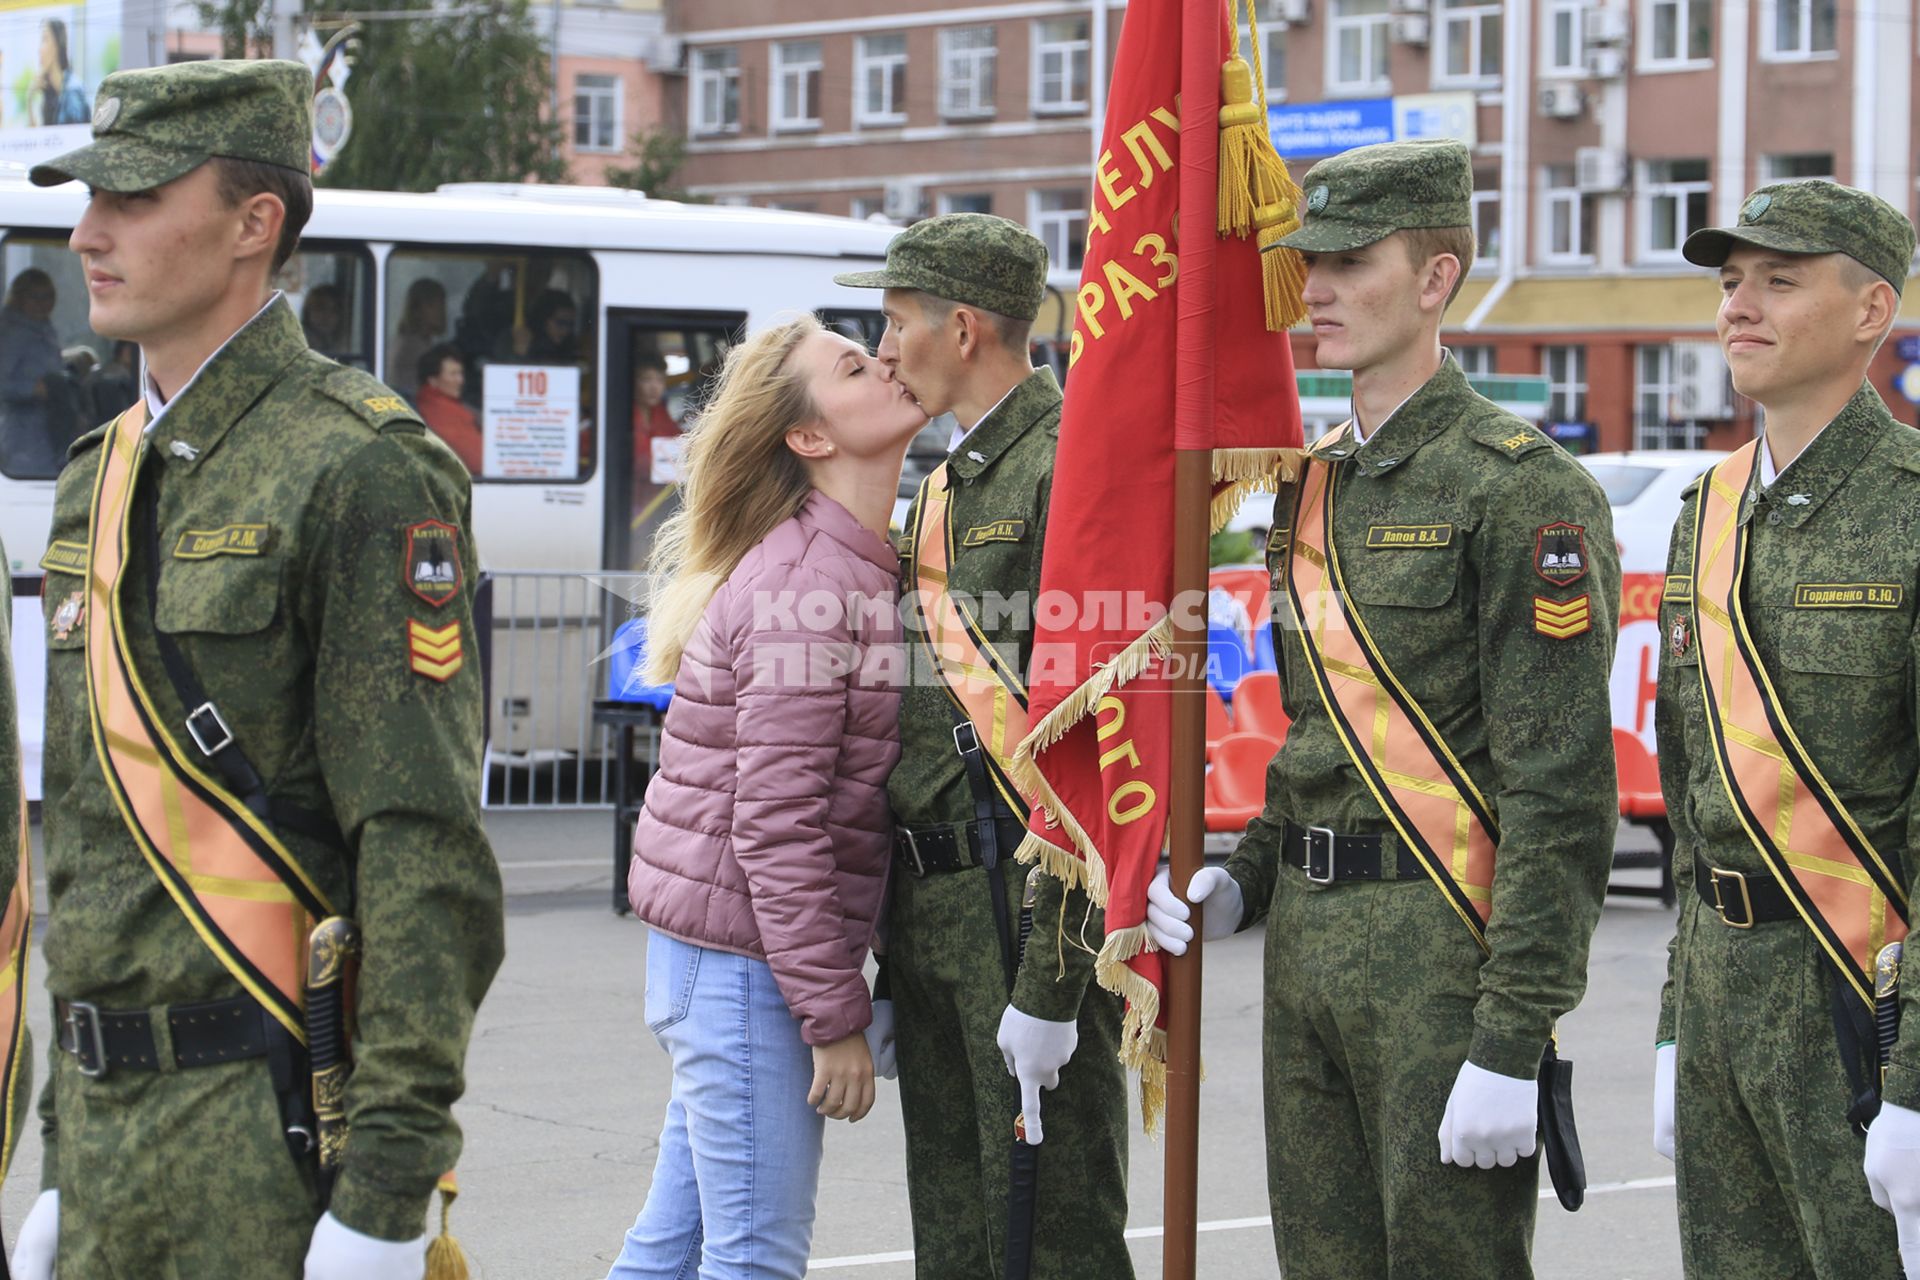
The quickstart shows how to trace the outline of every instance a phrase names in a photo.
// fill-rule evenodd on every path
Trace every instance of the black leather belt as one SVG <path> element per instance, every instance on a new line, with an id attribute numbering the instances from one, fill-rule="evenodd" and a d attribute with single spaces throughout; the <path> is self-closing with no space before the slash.
<path id="1" fill-rule="evenodd" d="M 1711 867 L 1696 851 L 1694 855 L 1694 888 L 1701 900 L 1717 914 L 1723 924 L 1735 929 L 1749 929 L 1755 924 L 1795 918 L 1798 913 L 1787 893 L 1769 872 L 1745 873 Z"/>
<path id="2" fill-rule="evenodd" d="M 898 827 L 894 828 L 894 853 L 904 869 L 917 877 L 960 871 L 981 865 L 977 821 L 956 825 L 966 833 L 963 844 L 953 825 L 917 828 Z M 1014 818 L 996 819 L 999 849 L 1003 858 L 1010 858 L 1025 836 L 1025 825 Z"/>
<path id="3" fill-rule="evenodd" d="M 1385 878 L 1382 872 L 1383 850 L 1387 838 L 1379 834 L 1343 835 L 1323 827 L 1303 827 L 1289 823 L 1284 829 L 1280 855 L 1286 865 L 1304 870 L 1311 881 L 1323 884 L 1350 881 L 1379 881 Z M 1424 872 L 1416 854 L 1395 838 L 1397 879 L 1423 879 Z"/>
<path id="4" fill-rule="evenodd" d="M 90 1003 L 59 998 L 54 1002 L 59 1048 L 75 1057 L 81 1074 L 98 1079 L 112 1069 L 152 1071 L 161 1069 L 149 1010 L 105 1011 Z M 175 1005 L 165 1011 L 174 1066 L 181 1069 L 265 1056 L 270 1046 L 266 1016 L 252 998 L 243 996 L 211 1002 Z"/>

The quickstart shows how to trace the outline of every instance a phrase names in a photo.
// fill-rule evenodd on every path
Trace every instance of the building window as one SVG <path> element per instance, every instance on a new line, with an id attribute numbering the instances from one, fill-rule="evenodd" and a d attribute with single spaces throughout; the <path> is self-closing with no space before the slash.
<path id="1" fill-rule="evenodd" d="M 573 141 L 576 151 L 617 152 L 621 150 L 621 82 L 618 76 L 601 74 L 580 74 L 575 76 Z"/>
<path id="2" fill-rule="evenodd" d="M 905 35 L 860 36 L 856 45 L 855 74 L 855 123 L 866 125 L 903 124 L 906 119 L 906 86 L 907 52 Z"/>
<path id="3" fill-rule="evenodd" d="M 1091 48 L 1089 20 L 1084 17 L 1035 22 L 1034 27 L 1034 78 L 1032 102 L 1035 113 L 1079 111 L 1087 106 Z"/>
<path id="4" fill-rule="evenodd" d="M 1588 6 L 1585 0 L 1549 0 L 1545 9 L 1544 46 L 1542 56 L 1542 73 L 1586 75 L 1583 28 L 1584 14 Z"/>
<path id="5" fill-rule="evenodd" d="M 942 194 L 938 200 L 938 209 L 941 214 L 968 213 L 992 214 L 992 198 L 990 193 L 970 192 L 965 193 Z"/>
<path id="6" fill-rule="evenodd" d="M 1578 345 L 1556 345 L 1542 348 L 1542 372 L 1549 382 L 1548 420 L 1555 422 L 1587 422 L 1587 390 L 1585 366 L 1585 347 Z"/>
<path id="7" fill-rule="evenodd" d="M 698 134 L 738 133 L 740 129 L 740 72 L 737 49 L 729 48 L 696 49 L 693 62 L 693 74 L 694 132 Z"/>
<path id="8" fill-rule="evenodd" d="M 821 45 L 816 41 L 777 43 L 772 48 L 772 130 L 793 130 L 817 128 L 821 125 L 820 105 L 822 68 Z"/>
<path id="9" fill-rule="evenodd" d="M 1650 68 L 1687 65 L 1707 61 L 1712 57 L 1713 11 L 1712 0 L 1648 0 L 1647 21 L 1652 39 L 1642 45 L 1647 54 L 1643 65 Z"/>
<path id="10" fill-rule="evenodd" d="M 1639 199 L 1639 213 L 1641 257 L 1646 260 L 1678 260 L 1686 236 L 1706 225 L 1711 188 L 1708 160 L 1657 160 L 1643 163 Z"/>
<path id="11" fill-rule="evenodd" d="M 1635 448 L 1668 448 L 1669 431 L 1668 411 L 1676 392 L 1672 367 L 1672 349 L 1667 343 L 1639 345 L 1636 353 Z"/>
<path id="12" fill-rule="evenodd" d="M 1243 23 L 1240 28 L 1240 54 L 1252 65 L 1256 52 L 1259 60 L 1258 71 L 1263 78 L 1268 102 L 1284 101 L 1286 94 L 1286 73 L 1288 24 L 1281 14 L 1281 0 L 1252 0 L 1251 16 L 1258 27 L 1257 48 L 1252 25 Z"/>
<path id="13" fill-rule="evenodd" d="M 1835 172 L 1832 153 L 1769 154 L 1763 158 L 1764 181 L 1768 183 L 1819 180 L 1832 181 Z"/>
<path id="14" fill-rule="evenodd" d="M 1593 239 L 1597 218 L 1596 197 L 1578 191 L 1572 166 L 1547 166 L 1544 171 L 1543 230 L 1543 260 L 1552 263 L 1588 263 L 1594 256 Z"/>
<path id="15" fill-rule="evenodd" d="M 850 203 L 849 216 L 854 219 L 864 221 L 872 218 L 877 214 L 881 214 L 883 201 L 880 196 L 854 197 Z"/>
<path id="16" fill-rule="evenodd" d="M 1474 191 L 1471 200 L 1472 225 L 1476 243 L 1475 265 L 1493 266 L 1497 263 L 1501 250 L 1502 234 L 1500 194 L 1496 187 Z"/>
<path id="17" fill-rule="evenodd" d="M 1328 90 L 1335 93 L 1389 92 L 1388 57 L 1391 19 L 1388 0 L 1330 0 Z"/>
<path id="18" fill-rule="evenodd" d="M 1435 63 L 1435 84 L 1476 85 L 1498 83 L 1501 67 L 1503 18 L 1501 3 L 1485 3 L 1481 0 L 1439 0 L 1438 14 L 1440 51 Z"/>
<path id="19" fill-rule="evenodd" d="M 1079 190 L 1043 190 L 1035 193 L 1031 225 L 1034 232 L 1046 246 L 1051 271 L 1079 273 L 1083 265 L 1087 231 L 1086 192 Z"/>
<path id="20" fill-rule="evenodd" d="M 1470 376 L 1481 376 L 1495 374 L 1495 348 L 1490 345 L 1463 345 L 1450 348 L 1452 353 L 1463 372 Z"/>
<path id="21" fill-rule="evenodd" d="M 1763 56 L 1772 60 L 1801 60 L 1835 55 L 1837 0 L 1765 0 L 1762 7 Z"/>
<path id="22" fill-rule="evenodd" d="M 995 115 L 996 69 L 996 31 L 991 25 L 948 29 L 940 33 L 941 62 L 940 94 L 941 112 L 944 118 L 980 118 Z"/>

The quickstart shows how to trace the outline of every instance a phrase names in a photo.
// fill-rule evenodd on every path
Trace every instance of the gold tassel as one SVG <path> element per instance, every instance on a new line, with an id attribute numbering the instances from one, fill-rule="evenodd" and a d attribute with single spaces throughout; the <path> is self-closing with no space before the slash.
<path id="1" fill-rule="evenodd" d="M 1257 69 L 1238 56 L 1238 31 L 1236 26 L 1233 43 L 1234 53 L 1222 67 L 1218 182 L 1218 233 L 1245 237 L 1252 232 L 1261 251 L 1266 328 L 1279 333 L 1304 319 L 1304 264 L 1296 251 L 1276 247 L 1277 241 L 1298 228 L 1301 194 L 1273 145 L 1267 128 L 1264 87 Z M 1255 55 L 1258 59 L 1258 33 L 1254 26 Z"/>
<path id="2" fill-rule="evenodd" d="M 430 1244 L 426 1256 L 426 1266 L 423 1280 L 470 1280 L 469 1266 L 458 1241 L 451 1235 L 448 1226 L 448 1217 L 451 1204 L 458 1195 L 458 1187 L 454 1174 L 450 1171 L 441 1177 L 437 1185 L 441 1198 L 441 1232 Z"/>
<path id="3" fill-rule="evenodd" d="M 1221 76 L 1220 142 L 1218 166 L 1218 233 L 1244 238 L 1254 229 L 1256 168 L 1262 142 L 1270 153 L 1273 148 L 1265 130 L 1265 110 L 1253 101 L 1253 72 L 1248 63 L 1236 54 L 1223 65 Z"/>

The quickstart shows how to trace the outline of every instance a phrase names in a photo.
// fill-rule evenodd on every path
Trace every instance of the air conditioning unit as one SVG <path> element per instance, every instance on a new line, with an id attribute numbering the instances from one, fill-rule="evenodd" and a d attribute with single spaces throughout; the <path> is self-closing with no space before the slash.
<path id="1" fill-rule="evenodd" d="M 656 73 L 669 74 L 684 70 L 685 52 L 683 39 L 675 36 L 659 35 L 649 39 L 643 47 L 642 60 L 645 66 Z"/>
<path id="2" fill-rule="evenodd" d="M 1398 43 L 1424 46 L 1429 42 L 1430 22 L 1428 15 L 1424 13 L 1402 13 L 1393 17 L 1391 28 L 1392 40 Z"/>
<path id="3" fill-rule="evenodd" d="M 1278 0 L 1277 8 L 1279 21 L 1291 25 L 1304 25 L 1310 23 L 1312 14 L 1311 0 Z"/>
<path id="4" fill-rule="evenodd" d="M 1671 344 L 1671 355 L 1673 391 L 1668 409 L 1669 419 L 1716 420 L 1732 418 L 1734 408 L 1729 373 L 1716 342 L 1676 342 Z"/>
<path id="5" fill-rule="evenodd" d="M 1587 72 L 1593 78 L 1603 80 L 1617 80 L 1624 76 L 1626 69 L 1626 54 L 1624 48 L 1600 46 L 1588 48 L 1585 55 Z"/>
<path id="6" fill-rule="evenodd" d="M 922 184 L 909 181 L 893 180 L 885 183 L 883 188 L 882 211 L 888 219 L 905 222 L 923 216 L 925 205 L 925 192 Z"/>
<path id="7" fill-rule="evenodd" d="M 1589 8 L 1583 11 L 1583 34 L 1586 45 L 1625 45 L 1630 32 L 1629 11 L 1624 8 Z"/>
<path id="8" fill-rule="evenodd" d="M 1389 8 L 1394 12 L 1400 13 L 1429 14 L 1431 7 L 1430 0 L 1390 0 Z"/>
<path id="9" fill-rule="evenodd" d="M 1578 86 L 1564 82 L 1549 82 L 1539 88 L 1538 108 L 1541 115 L 1557 119 L 1570 119 L 1580 115 L 1584 105 L 1583 96 Z"/>
<path id="10" fill-rule="evenodd" d="M 1584 194 L 1611 194 L 1623 190 L 1627 183 L 1627 159 L 1624 152 L 1606 147 L 1579 147 L 1575 152 L 1576 187 Z"/>

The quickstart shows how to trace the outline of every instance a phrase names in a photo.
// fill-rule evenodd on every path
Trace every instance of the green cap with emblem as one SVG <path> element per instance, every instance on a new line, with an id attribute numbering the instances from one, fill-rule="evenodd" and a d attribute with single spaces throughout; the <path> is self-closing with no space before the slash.
<path id="1" fill-rule="evenodd" d="M 1470 226 L 1473 180 L 1470 152 L 1455 140 L 1433 139 L 1375 144 L 1358 147 L 1316 163 L 1304 177 L 1303 226 L 1267 248 L 1287 247 L 1305 253 L 1332 253 L 1365 247 L 1401 230 Z"/>
<path id="2" fill-rule="evenodd" d="M 1725 263 L 1737 242 L 1793 254 L 1846 254 L 1888 281 L 1898 295 L 1908 275 L 1917 241 L 1913 223 L 1893 205 L 1871 193 L 1827 180 L 1776 183 L 1754 191 L 1742 205 L 1737 224 L 1730 228 L 1707 228 L 1692 232 L 1683 245 L 1684 258 L 1697 265 L 1716 269 Z"/>
<path id="3" fill-rule="evenodd" d="M 47 186 L 78 180 L 97 190 L 122 193 L 150 190 L 183 176 L 215 156 L 273 164 L 305 175 L 311 172 L 313 77 L 303 64 L 286 60 L 211 60 L 118 72 L 101 82 L 92 119 L 93 143 L 32 168 L 29 176 L 36 185 Z"/>
<path id="4" fill-rule="evenodd" d="M 836 282 L 850 287 L 916 289 L 943 299 L 1028 322 L 1037 317 L 1046 287 L 1047 255 L 1043 242 L 1017 223 L 992 215 L 962 212 L 926 219 L 905 229 L 889 244 L 885 269 L 835 275 Z"/>

